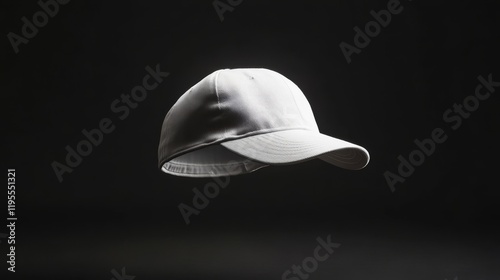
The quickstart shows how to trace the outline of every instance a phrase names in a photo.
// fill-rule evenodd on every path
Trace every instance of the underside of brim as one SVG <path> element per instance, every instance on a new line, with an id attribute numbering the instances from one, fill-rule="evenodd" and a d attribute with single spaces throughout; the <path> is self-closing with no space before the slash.
<path id="1" fill-rule="evenodd" d="M 246 137 L 221 143 L 221 145 L 238 154 L 246 158 L 271 165 L 290 164 L 306 161 L 315 158 L 321 159 L 329 163 L 345 169 L 356 170 L 361 169 L 367 165 L 370 159 L 368 151 L 362 147 L 352 143 L 322 134 L 318 132 L 306 130 L 285 130 Z"/>
<path id="2" fill-rule="evenodd" d="M 179 176 L 190 177 L 212 177 L 229 176 L 249 173 L 266 166 L 266 164 L 249 159 L 237 154 L 218 144 L 208 146 L 186 153 L 171 160 L 165 163 L 161 166 L 161 170 L 166 173 Z"/>

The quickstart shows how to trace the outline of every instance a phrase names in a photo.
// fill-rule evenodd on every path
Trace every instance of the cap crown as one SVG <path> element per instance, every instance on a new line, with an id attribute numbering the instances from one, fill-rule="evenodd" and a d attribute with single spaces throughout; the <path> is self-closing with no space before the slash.
<path id="1" fill-rule="evenodd" d="M 291 81 L 282 75 L 272 70 L 246 68 L 248 69 L 234 69 L 218 70 L 206 77 L 182 95 L 167 114 L 162 127 L 162 135 L 159 147 L 159 161 L 160 167 L 165 162 L 178 156 L 205 146 L 243 137 L 270 132 L 292 129 L 302 129 L 319 132 L 312 110 L 306 98 L 300 89 Z"/>

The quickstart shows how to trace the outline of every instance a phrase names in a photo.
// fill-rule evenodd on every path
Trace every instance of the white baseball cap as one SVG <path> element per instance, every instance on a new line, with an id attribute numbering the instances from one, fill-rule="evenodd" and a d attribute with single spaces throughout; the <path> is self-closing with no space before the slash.
<path id="1" fill-rule="evenodd" d="M 369 163 L 369 154 L 366 149 L 355 144 L 320 133 L 311 108 L 306 98 L 297 85 L 279 73 L 266 69 L 248 68 L 244 69 L 227 69 L 215 71 L 196 84 L 181 96 L 166 115 L 162 127 L 158 152 L 159 168 L 166 173 L 181 176 L 196 177 L 226 176 L 248 173 L 269 165 L 293 164 L 317 158 L 342 168 L 354 170 L 362 169 Z"/>

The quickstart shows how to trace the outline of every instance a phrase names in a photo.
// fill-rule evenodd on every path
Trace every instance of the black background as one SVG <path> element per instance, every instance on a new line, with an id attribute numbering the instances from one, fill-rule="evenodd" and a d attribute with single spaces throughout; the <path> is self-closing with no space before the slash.
<path id="1" fill-rule="evenodd" d="M 101 3 L 75 0 L 60 6 L 59 13 L 15 54 L 6 36 L 10 31 L 20 35 L 23 15 L 30 19 L 40 8 L 35 1 L 2 2 L 1 85 L 3 142 L 2 169 L 16 168 L 17 190 L 16 273 L 7 273 L 7 241 L 1 239 L 2 273 L 12 279 L 112 279 L 112 269 L 143 279 L 281 279 L 283 272 L 313 254 L 317 236 L 342 244 L 308 279 L 432 279 L 491 280 L 500 278 L 498 163 L 499 87 L 456 131 L 443 121 L 442 113 L 474 92 L 480 75 L 499 81 L 499 13 L 491 1 L 400 1 L 404 9 L 358 54 L 354 54 L 349 65 L 338 46 L 343 41 L 353 45 L 354 26 L 362 27 L 373 19 L 369 11 L 385 9 L 388 1 L 244 1 L 220 20 L 211 1 L 120 1 Z M 262 67 L 280 72 L 298 85 L 307 96 L 321 132 L 362 145 L 371 153 L 371 163 L 361 171 L 343 170 L 317 160 L 290 166 L 268 167 L 250 174 L 232 177 L 227 188 L 186 225 L 177 207 L 181 203 L 192 205 L 193 188 L 202 189 L 211 179 L 182 178 L 163 174 L 157 168 L 157 149 L 162 119 L 179 96 L 204 77 L 219 68 Z M 392 193 L 383 175 L 385 171 L 397 172 L 399 154 L 406 157 L 415 147 L 413 140 L 427 138 L 435 127 L 443 127 L 449 138 Z M 51 167 L 52 161 L 64 162 L 66 145 L 74 146 L 84 138 L 80 130 L 97 128 L 99 121 L 107 116 L 117 126 L 72 173 L 66 173 L 60 183 Z M 110 109 L 111 102 L 141 83 L 147 66 L 157 65 L 170 75 L 122 122 Z"/>

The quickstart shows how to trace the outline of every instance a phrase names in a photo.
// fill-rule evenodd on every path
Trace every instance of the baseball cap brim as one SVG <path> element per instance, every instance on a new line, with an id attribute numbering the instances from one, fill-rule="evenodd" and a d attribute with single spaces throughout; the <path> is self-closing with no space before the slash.
<path id="1" fill-rule="evenodd" d="M 353 170 L 360 170 L 368 164 L 370 157 L 368 151 L 364 148 L 358 145 L 339 139 L 313 131 L 301 129 L 295 129 L 293 130 L 285 130 L 250 136 L 220 143 L 224 147 L 240 155 L 253 160 L 271 165 L 290 164 L 306 161 L 311 159 L 318 158 L 336 166 L 346 169 Z"/>

